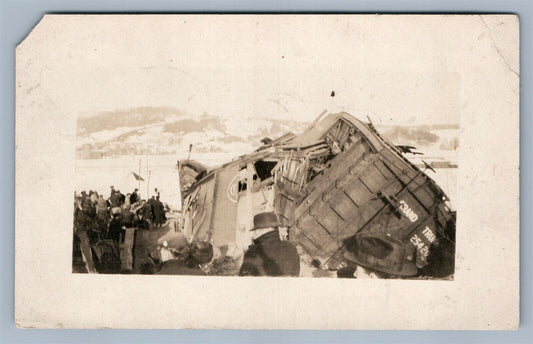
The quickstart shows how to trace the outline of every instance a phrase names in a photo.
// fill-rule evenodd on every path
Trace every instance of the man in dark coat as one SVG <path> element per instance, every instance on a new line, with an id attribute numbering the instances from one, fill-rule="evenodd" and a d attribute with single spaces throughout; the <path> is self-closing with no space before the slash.
<path id="1" fill-rule="evenodd" d="M 156 198 L 152 203 L 153 217 L 154 215 L 154 222 L 156 227 L 160 227 L 165 221 L 165 212 L 163 204 L 159 201 L 159 197 L 156 197 Z"/>
<path id="2" fill-rule="evenodd" d="M 143 205 L 141 210 L 140 210 L 143 217 L 146 222 L 148 223 L 149 227 L 148 229 L 151 230 L 153 229 L 153 215 L 152 204 L 149 202 L 145 202 Z"/>
<path id="3" fill-rule="evenodd" d="M 245 253 L 239 275 L 244 276 L 298 276 L 300 271 L 299 255 L 295 246 L 289 242 L 281 240 L 278 228 L 279 224 L 276 214 L 272 213 L 262 213 L 254 216 L 254 236 L 253 243 Z"/>
<path id="4" fill-rule="evenodd" d="M 121 190 L 117 190 L 116 194 L 118 195 L 118 199 L 119 205 L 120 206 L 124 205 L 125 203 L 126 196 L 119 191 Z"/>
<path id="5" fill-rule="evenodd" d="M 113 214 L 113 218 L 111 220 L 109 224 L 109 230 L 108 228 L 107 238 L 112 240 L 116 243 L 118 244 L 120 237 L 124 232 L 123 228 L 123 225 L 120 212 L 119 213 Z"/>
<path id="6" fill-rule="evenodd" d="M 137 191 L 138 193 L 138 189 L 136 188 L 132 194 L 131 192 L 130 198 L 130 202 L 132 205 L 138 201 L 139 201 Z"/>

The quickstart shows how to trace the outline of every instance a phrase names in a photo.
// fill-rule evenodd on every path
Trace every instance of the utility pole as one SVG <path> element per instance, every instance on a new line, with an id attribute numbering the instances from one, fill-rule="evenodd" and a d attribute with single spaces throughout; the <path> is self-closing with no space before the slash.
<path id="1" fill-rule="evenodd" d="M 189 146 L 189 150 L 187 160 L 191 160 L 190 159 L 192 148 L 193 145 L 191 143 Z"/>
<path id="2" fill-rule="evenodd" d="M 139 157 L 139 164 L 138 175 L 140 178 L 141 174 L 141 160 Z M 140 193 L 141 184 L 141 181 L 139 177 L 138 182 L 138 187 Z"/>
<path id="3" fill-rule="evenodd" d="M 149 170 L 148 178 L 147 183 L 147 199 L 146 197 L 147 201 L 150 197 L 149 196 L 149 190 L 150 180 L 151 174 L 151 170 Z"/>

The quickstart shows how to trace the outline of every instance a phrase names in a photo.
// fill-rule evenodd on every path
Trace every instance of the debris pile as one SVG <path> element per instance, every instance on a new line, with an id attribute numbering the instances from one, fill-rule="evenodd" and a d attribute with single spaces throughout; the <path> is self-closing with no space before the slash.
<path id="1" fill-rule="evenodd" d="M 296 246 L 302 262 L 324 272 L 337 271 L 339 276 L 352 276 L 357 269 L 367 269 L 379 277 L 448 278 L 454 273 L 455 237 L 455 212 L 450 208 L 448 198 L 441 189 L 425 172 L 433 168 L 427 163 L 421 170 L 406 158 L 403 154 L 413 154 L 414 147 L 396 146 L 386 141 L 370 123 L 364 123 L 346 113 L 324 115 L 318 117 L 300 136 L 289 133 L 277 139 L 264 138 L 256 151 L 215 168 L 209 168 L 189 159 L 178 161 L 182 200 L 181 232 L 189 242 L 211 242 L 217 262 L 234 262 L 240 259 L 252 241 L 254 218 L 257 214 L 271 212 L 277 215 L 284 238 Z"/>

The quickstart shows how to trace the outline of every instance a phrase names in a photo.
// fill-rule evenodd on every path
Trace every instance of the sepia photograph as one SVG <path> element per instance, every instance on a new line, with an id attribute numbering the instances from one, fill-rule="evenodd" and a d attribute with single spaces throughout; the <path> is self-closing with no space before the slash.
<path id="1" fill-rule="evenodd" d="M 518 145 L 519 57 L 517 16 L 509 15 L 46 15 L 17 49 L 17 322 L 21 327 L 242 328 L 444 329 L 449 328 L 514 327 L 518 317 Z M 28 204 L 26 194 L 51 197 L 50 201 Z M 250 313 L 258 305 L 268 313 L 259 320 Z M 157 314 L 163 308 L 165 316 L 141 320 L 139 314 Z M 498 293 L 502 306 L 482 302 Z M 26 287 L 38 281 L 41 288 L 36 294 Z M 214 306 L 227 311 L 214 315 L 208 310 Z M 401 320 L 391 315 L 399 312 L 411 314 Z M 442 321 L 458 313 L 456 321 Z M 496 141 L 494 126 L 501 131 Z"/>
<path id="2" fill-rule="evenodd" d="M 187 274 L 237 276 L 272 276 L 453 279 L 455 246 L 455 214 L 449 194 L 455 194 L 459 124 L 448 117 L 434 117 L 434 123 L 374 125 L 369 116 L 363 121 L 345 112 L 330 113 L 326 110 L 309 122 L 286 113 L 286 119 L 260 118 L 226 118 L 206 113 L 197 115 L 171 108 L 140 107 L 134 109 L 112 111 L 78 117 L 76 156 L 76 183 L 74 216 L 73 273 Z M 402 123 L 402 118 L 393 118 L 391 122 Z M 276 114 L 284 111 L 281 104 Z"/>
<path id="3" fill-rule="evenodd" d="M 405 75 L 389 72 L 374 76 L 371 84 L 360 80 L 367 70 L 346 66 L 324 66 L 313 76 L 301 64 L 311 57 L 320 62 L 320 55 L 333 53 L 312 51 L 294 35 L 266 33 L 258 17 L 242 16 L 236 20 L 238 27 L 253 26 L 241 39 L 250 40 L 264 33 L 267 40 L 283 41 L 283 48 L 274 44 L 262 59 L 249 49 L 235 56 L 214 41 L 224 37 L 210 31 L 193 44 L 206 51 L 160 49 L 167 59 L 157 66 L 137 65 L 143 80 L 155 82 L 164 76 L 171 88 L 161 87 L 156 97 L 173 98 L 173 106 L 162 107 L 150 100 L 140 104 L 127 96 L 114 102 L 114 107 L 81 108 L 77 115 L 72 272 L 77 273 L 187 274 L 239 276 L 272 276 L 453 279 L 455 255 L 455 216 L 452 199 L 456 192 L 459 140 L 458 88 L 461 82 L 455 73 L 413 71 L 409 83 L 401 82 Z M 335 44 L 336 61 L 357 58 L 357 50 Z M 390 107 L 391 99 L 403 95 L 404 104 L 418 102 L 418 108 Z M 209 64 L 194 64 L 194 55 L 216 52 Z M 300 87 L 280 79 L 289 70 L 292 78 L 311 85 Z M 213 105 L 208 94 L 224 95 L 233 95 Z M 388 93 L 381 95 L 372 86 L 384 82 Z M 254 70 L 275 78 L 257 80 Z M 111 80 L 125 71 L 119 69 L 105 76 Z M 175 26 L 196 26 L 196 22 L 183 20 Z M 437 91 L 450 96 L 435 102 Z M 328 37 L 333 31 L 318 29 L 317 33 Z M 404 88 L 411 86 L 418 92 L 408 95 Z M 134 81 L 122 87 L 140 87 Z M 240 109 L 241 100 L 251 109 Z M 247 66 L 238 61 L 246 56 Z"/>

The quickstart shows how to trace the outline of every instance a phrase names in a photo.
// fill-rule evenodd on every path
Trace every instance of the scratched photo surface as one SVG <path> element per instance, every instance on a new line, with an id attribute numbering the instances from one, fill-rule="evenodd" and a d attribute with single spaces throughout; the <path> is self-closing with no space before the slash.
<path id="1" fill-rule="evenodd" d="M 481 214 L 497 206 L 483 203 L 485 210 L 468 206 L 488 184 L 506 184 L 509 200 L 515 200 L 518 157 L 518 22 L 515 16 L 177 15 L 54 15 L 45 17 L 17 50 L 17 196 L 27 188 L 55 198 L 49 205 L 56 212 L 41 219 L 51 236 L 39 242 L 29 229 L 32 221 L 20 213 L 25 201 L 17 201 L 17 246 L 38 245 L 37 256 L 48 254 L 45 263 L 17 249 L 19 326 L 30 327 L 269 328 L 433 328 L 498 326 L 508 328 L 517 324 L 517 273 L 518 203 L 509 201 L 507 236 L 490 229 Z M 42 273 L 52 271 L 72 288 L 94 285 L 132 295 L 126 288 L 152 288 L 140 304 L 120 308 L 134 312 L 155 299 L 152 293 L 162 288 L 172 304 L 181 305 L 191 293 L 171 291 L 174 284 L 195 290 L 193 298 L 208 297 L 231 308 L 255 294 L 273 296 L 276 304 L 287 304 L 282 300 L 323 294 L 325 289 L 340 290 L 338 320 L 327 323 L 327 298 L 315 304 L 314 321 L 282 321 L 274 308 L 263 321 L 218 316 L 207 321 L 207 313 L 170 311 L 170 320 L 142 323 L 112 315 L 108 321 L 60 310 L 67 320 L 50 315 L 46 302 L 36 313 L 26 311 L 32 302 L 21 283 L 42 264 Z M 491 281 L 509 292 L 503 320 L 482 321 L 483 315 L 465 310 L 464 323 L 447 324 L 426 320 L 386 320 L 374 310 L 368 321 L 339 320 L 350 312 L 345 302 L 384 304 L 399 310 L 408 302 L 378 296 L 380 287 L 400 293 L 413 290 L 428 313 L 430 307 L 441 309 L 437 319 L 451 312 L 464 285 L 471 289 L 475 275 L 487 278 L 483 267 L 496 256 L 509 258 L 509 270 Z M 498 241 L 512 242 L 507 250 L 472 258 L 475 248 L 496 247 Z M 484 134 L 492 120 L 508 137 L 499 144 Z M 62 302 L 79 306 L 102 298 L 96 295 Z M 506 152 L 507 157 L 480 156 L 484 150 Z M 39 145 L 28 137 L 38 132 L 48 145 Z M 208 287 L 229 293 L 231 297 L 214 296 Z M 366 292 L 378 297 L 373 301 L 362 301 Z M 28 183 L 34 168 L 43 172 Z M 349 291 L 362 294 L 350 301 Z M 296 297 L 294 288 L 305 291 Z M 298 310 L 288 306 L 290 315 Z"/>

